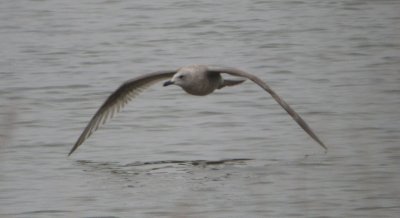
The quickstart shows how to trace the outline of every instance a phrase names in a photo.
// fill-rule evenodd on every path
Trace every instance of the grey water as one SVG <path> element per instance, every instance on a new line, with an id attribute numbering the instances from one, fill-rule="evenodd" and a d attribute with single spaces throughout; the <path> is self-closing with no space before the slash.
<path id="1" fill-rule="evenodd" d="M 400 210 L 400 1 L 394 0 L 312 0 L 284 1 L 271 0 L 227 1 L 149 1 L 95 0 L 75 1 L 17 0 L 0 2 L 0 217 L 399 217 Z M 107 97 L 124 81 L 143 74 L 162 69 L 173 69 L 190 64 L 208 64 L 237 67 L 259 76 L 300 113 L 329 148 L 327 153 L 304 132 L 267 93 L 249 81 L 240 86 L 225 88 L 205 97 L 190 96 L 177 87 L 162 87 L 161 83 L 151 87 L 127 105 L 122 112 L 92 135 L 70 158 L 67 154 L 91 117 Z"/>

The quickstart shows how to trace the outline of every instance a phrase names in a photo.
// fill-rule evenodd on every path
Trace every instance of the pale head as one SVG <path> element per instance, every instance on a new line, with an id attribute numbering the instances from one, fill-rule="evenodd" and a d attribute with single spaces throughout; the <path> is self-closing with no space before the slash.
<path id="1" fill-rule="evenodd" d="M 216 77 L 209 77 L 208 72 L 207 66 L 203 65 L 190 65 L 185 67 L 180 68 L 173 76 L 170 80 L 164 83 L 164 86 L 175 85 L 179 86 L 189 94 L 203 96 L 211 93 L 220 85 L 221 79 L 219 75 Z"/>
<path id="2" fill-rule="evenodd" d="M 182 87 L 182 88 L 186 88 L 192 85 L 197 82 L 199 75 L 200 77 L 201 72 L 204 72 L 208 69 L 204 66 L 200 65 L 188 65 L 190 66 L 183 67 L 179 69 L 178 70 L 170 80 L 164 83 L 164 86 L 172 85 L 176 85 Z"/>

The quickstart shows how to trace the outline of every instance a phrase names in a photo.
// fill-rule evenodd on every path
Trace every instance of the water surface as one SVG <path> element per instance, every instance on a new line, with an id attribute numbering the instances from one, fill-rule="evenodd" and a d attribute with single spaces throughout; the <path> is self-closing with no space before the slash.
<path id="1" fill-rule="evenodd" d="M 21 1 L 0 2 L 0 213 L 1 217 L 298 217 L 397 217 L 400 211 L 400 134 L 400 1 L 300 1 L 150 1 Z M 126 80 L 142 74 L 162 69 L 172 69 L 192 63 L 212 64 L 237 67 L 249 71 L 266 81 L 304 117 L 329 148 L 327 154 L 299 128 L 295 122 L 261 89 L 248 81 L 240 86 L 223 89 L 207 97 L 189 96 L 176 87 L 153 86 L 128 105 L 118 116 L 100 129 L 69 158 L 67 153 L 93 114 L 110 93 Z"/>

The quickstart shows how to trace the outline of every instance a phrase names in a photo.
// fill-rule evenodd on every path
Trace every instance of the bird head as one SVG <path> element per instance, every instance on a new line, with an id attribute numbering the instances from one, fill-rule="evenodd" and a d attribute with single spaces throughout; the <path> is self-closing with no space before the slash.
<path id="1" fill-rule="evenodd" d="M 190 78 L 191 76 L 189 72 L 183 71 L 179 71 L 170 79 L 172 80 L 166 81 L 163 85 L 163 86 L 176 85 L 182 87 L 186 87 L 184 86 L 190 82 Z"/>

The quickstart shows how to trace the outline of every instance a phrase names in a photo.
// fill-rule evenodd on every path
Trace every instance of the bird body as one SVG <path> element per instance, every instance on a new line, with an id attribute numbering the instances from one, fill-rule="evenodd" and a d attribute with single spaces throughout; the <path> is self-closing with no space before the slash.
<path id="1" fill-rule="evenodd" d="M 165 86 L 172 84 L 180 86 L 183 90 L 192 95 L 202 96 L 207 95 L 211 93 L 222 84 L 222 77 L 218 74 L 213 75 L 206 73 L 207 68 L 203 65 L 193 65 L 180 68 L 170 81 L 172 83 L 164 83 Z"/>
<path id="2" fill-rule="evenodd" d="M 213 73 L 208 71 L 207 65 L 191 65 L 189 66 L 183 67 L 177 70 L 177 72 L 172 78 L 172 79 L 163 84 L 167 86 L 172 84 L 180 86 L 183 90 L 192 95 L 203 96 L 210 94 L 217 89 L 222 88 L 226 86 L 230 86 L 240 84 L 246 80 L 224 80 L 222 76 L 218 73 Z"/>
<path id="3" fill-rule="evenodd" d="M 251 80 L 262 88 L 272 96 L 282 107 L 298 124 L 306 132 L 319 144 L 326 150 L 327 148 L 324 143 L 320 140 L 304 120 L 278 95 L 263 81 L 257 77 L 244 71 L 235 68 L 231 68 L 203 65 L 190 65 L 174 70 L 159 71 L 152 73 L 143 75 L 127 81 L 120 86 L 117 90 L 113 92 L 98 110 L 88 124 L 69 153 L 70 156 L 99 126 L 103 124 L 109 119 L 113 117 L 114 113 L 119 111 L 128 101 L 132 99 L 142 91 L 154 83 L 170 78 L 170 80 L 164 82 L 164 86 L 174 85 L 179 86 L 185 91 L 191 95 L 204 96 L 224 87 L 237 85 L 242 83 L 247 79 Z M 226 74 L 243 78 L 242 80 L 232 80 L 224 79 L 220 74 Z"/>

